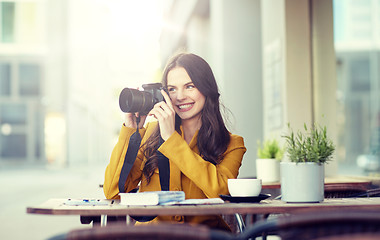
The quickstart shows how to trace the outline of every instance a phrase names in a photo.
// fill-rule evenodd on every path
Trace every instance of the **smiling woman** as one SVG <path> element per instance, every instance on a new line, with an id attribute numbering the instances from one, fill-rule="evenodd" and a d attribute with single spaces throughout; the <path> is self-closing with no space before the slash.
<path id="1" fill-rule="evenodd" d="M 182 53 L 173 57 L 168 63 L 163 74 L 162 85 L 168 90 L 169 96 L 164 90 L 160 91 L 166 101 L 158 102 L 148 114 L 154 117 L 157 121 L 148 123 L 145 128 L 142 127 L 146 116 L 140 116 L 142 122 L 137 130 L 131 126 L 137 126 L 135 113 L 127 113 L 125 122 L 121 130 L 118 142 L 113 151 L 110 162 L 106 170 L 103 188 L 106 198 L 119 198 L 119 192 L 129 192 L 139 186 L 139 192 L 166 190 L 185 192 L 186 199 L 196 199 L 217 198 L 228 193 L 227 179 L 237 177 L 243 156 L 246 151 L 243 138 L 230 133 L 225 126 L 220 110 L 219 93 L 215 78 L 209 64 L 202 58 L 196 55 L 188 53 Z M 212 228 L 230 230 L 228 226 L 220 216 L 158 216 L 152 222 L 162 221 L 205 224 Z M 135 145 L 133 141 L 136 133 L 140 133 L 142 138 L 138 153 L 130 172 L 126 174 L 121 170 L 124 166 L 125 159 L 130 156 L 129 147 Z M 168 163 L 168 169 L 161 168 L 163 159 Z M 167 185 L 163 179 L 168 179 Z M 120 182 L 124 177 L 125 181 Z"/>

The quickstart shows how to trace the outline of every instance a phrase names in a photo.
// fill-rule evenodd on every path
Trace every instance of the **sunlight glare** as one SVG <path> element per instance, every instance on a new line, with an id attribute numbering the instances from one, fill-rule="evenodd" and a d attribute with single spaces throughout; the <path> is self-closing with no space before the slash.
<path id="1" fill-rule="evenodd" d="M 110 50 L 112 64 L 111 65 L 115 71 L 119 71 L 127 66 L 134 71 L 137 75 L 132 75 L 122 80 L 125 85 L 125 79 L 133 79 L 133 82 L 126 85 L 139 87 L 143 83 L 149 82 L 153 80 L 158 68 L 160 67 L 159 48 L 159 38 L 162 26 L 162 1 L 156 0 L 143 0 L 139 1 L 131 0 L 106 0 L 102 3 L 108 8 L 110 23 L 110 28 L 108 29 L 113 45 Z"/>

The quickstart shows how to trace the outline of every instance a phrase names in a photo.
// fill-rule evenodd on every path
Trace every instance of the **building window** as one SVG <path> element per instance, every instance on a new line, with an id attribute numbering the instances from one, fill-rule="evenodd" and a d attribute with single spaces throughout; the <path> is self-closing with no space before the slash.
<path id="1" fill-rule="evenodd" d="M 40 78 L 41 80 L 40 66 L 36 64 L 20 64 L 19 67 L 19 92 L 21 96 L 38 96 L 40 93 Z"/>
<path id="2" fill-rule="evenodd" d="M 6 43 L 10 43 L 15 41 L 15 3 L 11 2 L 2 2 L 1 5 L 1 23 L 2 31 L 1 38 L 2 42 Z"/>
<path id="3" fill-rule="evenodd" d="M 4 63 L 0 63 L 0 97 L 3 96 L 9 96 L 11 92 L 10 69 L 10 64 Z"/>
<path id="4" fill-rule="evenodd" d="M 27 123 L 26 118 L 27 120 L 27 108 L 25 104 L 11 103 L 6 103 L 8 104 L 4 104 L 0 105 L 0 122 L 3 124 L 9 124 L 13 125 L 16 124 L 18 125 L 23 124 L 23 125 Z"/>
<path id="5" fill-rule="evenodd" d="M 27 147 L 26 134 L 10 134 L 12 135 L 3 136 L 0 138 L 1 146 L 1 157 L 4 158 L 22 159 L 26 158 L 27 154 Z"/>
<path id="6" fill-rule="evenodd" d="M 350 61 L 349 66 L 349 74 L 350 78 L 349 80 L 351 87 L 351 91 L 356 92 L 362 91 L 367 92 L 371 91 L 370 90 L 370 61 L 368 57 L 366 58 L 362 58 L 358 57 L 357 59 L 354 59 Z"/>
<path id="7" fill-rule="evenodd" d="M 38 4 L 36 0 L 29 0 L 27 1 L 1 1 L 0 4 L 0 41 L 5 44 L 14 43 L 37 43 L 41 41 L 42 27 L 41 22 L 39 19 L 42 15 L 38 15 L 40 10 L 41 4 Z"/>

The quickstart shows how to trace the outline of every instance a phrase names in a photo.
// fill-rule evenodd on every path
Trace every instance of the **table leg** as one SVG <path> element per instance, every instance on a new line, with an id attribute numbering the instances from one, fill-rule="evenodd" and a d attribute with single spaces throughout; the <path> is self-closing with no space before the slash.
<path id="1" fill-rule="evenodd" d="M 80 222 L 83 224 L 91 224 L 92 221 L 93 225 L 94 226 L 100 226 L 101 224 L 101 216 L 80 216 Z"/>
<path id="2" fill-rule="evenodd" d="M 127 225 L 131 225 L 132 221 L 130 216 L 128 215 L 126 215 L 126 223 Z"/>

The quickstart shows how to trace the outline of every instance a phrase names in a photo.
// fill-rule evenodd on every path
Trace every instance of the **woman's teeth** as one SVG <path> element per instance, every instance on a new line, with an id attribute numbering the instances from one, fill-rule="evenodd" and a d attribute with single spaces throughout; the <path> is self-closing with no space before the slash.
<path id="1" fill-rule="evenodd" d="M 183 104 L 185 105 L 181 105 L 177 106 L 180 108 L 178 109 L 183 109 L 188 108 L 192 106 L 192 104 Z"/>

